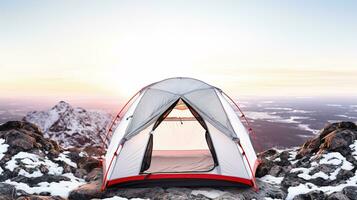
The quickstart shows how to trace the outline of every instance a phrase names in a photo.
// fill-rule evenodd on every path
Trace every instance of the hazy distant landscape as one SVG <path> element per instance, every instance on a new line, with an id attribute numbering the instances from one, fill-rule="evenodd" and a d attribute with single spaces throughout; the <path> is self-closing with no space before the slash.
<path id="1" fill-rule="evenodd" d="M 306 97 L 288 97 L 284 98 L 245 98 L 237 100 L 242 109 L 251 122 L 256 135 L 252 140 L 258 152 L 271 147 L 292 147 L 302 144 L 307 138 L 317 134 L 317 130 L 321 129 L 328 123 L 339 121 L 348 121 L 357 122 L 357 98 L 328 98 Z M 0 124 L 10 120 L 21 120 L 26 113 L 30 111 L 48 109 L 58 102 L 44 102 L 4 99 L 0 99 Z M 83 107 L 87 109 L 96 109 L 114 113 L 118 110 L 119 106 L 108 105 L 98 106 L 93 106 L 87 103 L 83 103 Z"/>

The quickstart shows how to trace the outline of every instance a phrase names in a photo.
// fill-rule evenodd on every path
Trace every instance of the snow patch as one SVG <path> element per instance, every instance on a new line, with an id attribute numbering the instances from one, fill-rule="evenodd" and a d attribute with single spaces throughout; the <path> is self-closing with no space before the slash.
<path id="1" fill-rule="evenodd" d="M 48 192 L 53 196 L 57 195 L 63 197 L 63 198 L 67 198 L 70 192 L 71 191 L 84 184 L 86 182 L 82 179 L 76 178 L 73 174 L 67 173 L 69 174 L 63 174 L 63 176 L 65 176 L 71 179 L 70 181 L 64 181 L 48 183 L 49 182 L 43 182 L 36 184 L 39 186 L 35 187 L 31 187 L 28 185 L 24 183 L 11 181 L 12 180 L 6 180 L 4 183 L 10 184 L 15 186 L 17 190 L 22 190 L 30 194 L 38 194 L 42 192 Z"/>
<path id="2" fill-rule="evenodd" d="M 307 124 L 299 124 L 298 127 L 299 129 L 308 131 L 309 132 L 313 132 L 311 133 L 316 134 L 320 131 L 319 130 L 310 128 L 311 127 Z"/>
<path id="3" fill-rule="evenodd" d="M 357 184 L 357 171 L 356 171 L 354 176 L 347 180 L 346 183 L 340 184 L 341 185 L 327 186 L 317 186 L 311 183 L 300 184 L 300 185 L 293 187 L 288 188 L 288 194 L 286 199 L 289 200 L 291 200 L 296 196 L 300 194 L 305 194 L 312 191 L 316 190 L 324 192 L 329 195 L 330 194 L 334 192 L 338 192 L 343 190 L 342 189 L 348 186 L 356 186 Z"/>
<path id="4" fill-rule="evenodd" d="M 283 182 L 284 177 L 275 177 L 270 175 L 266 175 L 262 177 L 261 176 L 260 180 L 267 183 L 275 185 L 277 185 L 281 184 L 282 180 Z"/>
<path id="5" fill-rule="evenodd" d="M 9 169 L 10 171 L 14 171 L 15 168 L 20 167 L 19 164 L 21 163 L 23 164 L 25 168 L 32 169 L 37 169 L 32 173 L 31 174 L 23 169 L 19 170 L 19 174 L 28 177 L 38 177 L 43 175 L 37 168 L 41 165 L 43 165 L 47 167 L 49 171 L 48 174 L 57 175 L 58 175 L 62 174 L 63 170 L 64 169 L 57 164 L 46 158 L 45 159 L 41 158 L 37 155 L 31 153 L 23 152 L 19 152 L 19 153 L 12 157 L 11 160 L 6 163 L 5 168 Z"/>
<path id="6" fill-rule="evenodd" d="M 352 164 L 353 163 L 348 162 L 345 157 L 343 157 L 340 153 L 336 152 L 332 152 L 327 154 L 322 155 L 322 158 L 318 161 L 313 161 L 310 168 L 295 168 L 290 171 L 291 173 L 300 172 L 297 176 L 306 180 L 309 180 L 317 178 L 322 178 L 326 180 L 334 180 L 338 177 L 337 176 L 341 169 L 346 170 L 351 170 L 354 168 Z M 316 167 L 322 164 L 339 166 L 329 175 L 325 174 L 327 173 L 321 172 L 321 171 L 311 175 L 311 171 Z M 314 160 L 316 157 L 314 159 L 314 157 L 309 160 Z"/>
<path id="7" fill-rule="evenodd" d="M 266 197 L 263 199 L 268 200 L 282 200 L 280 199 L 274 198 Z"/>
<path id="8" fill-rule="evenodd" d="M 66 154 L 70 153 L 67 151 L 66 151 L 64 152 L 60 154 L 59 154 L 58 158 L 53 159 L 55 160 L 62 161 L 69 165 L 70 166 L 75 167 L 73 168 L 77 168 L 77 164 L 70 160 Z"/>
<path id="9" fill-rule="evenodd" d="M 129 199 L 117 196 L 115 196 L 113 197 L 101 199 L 104 200 L 127 200 Z M 130 200 L 144 200 L 146 199 L 138 198 L 131 198 Z"/>
<path id="10" fill-rule="evenodd" d="M 355 140 L 354 143 L 349 146 L 351 149 L 352 150 L 352 154 L 355 160 L 356 159 L 357 161 L 357 140 Z"/>
<path id="11" fill-rule="evenodd" d="M 190 193 L 193 195 L 198 195 L 200 194 L 207 197 L 212 199 L 217 198 L 227 193 L 227 192 L 222 191 L 218 190 L 214 190 L 215 189 L 211 190 L 194 190 Z"/>
<path id="12" fill-rule="evenodd" d="M 6 152 L 7 152 L 9 145 L 5 143 L 5 140 L 1 138 L 0 139 L 0 160 L 4 157 Z"/>

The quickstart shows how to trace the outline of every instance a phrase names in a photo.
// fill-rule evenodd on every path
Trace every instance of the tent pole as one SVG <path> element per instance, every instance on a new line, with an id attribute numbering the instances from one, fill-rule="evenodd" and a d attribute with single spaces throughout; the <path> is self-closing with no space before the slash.
<path id="1" fill-rule="evenodd" d="M 221 90 L 220 90 L 222 94 L 228 98 L 235 106 L 241 114 L 241 116 L 244 120 L 246 122 L 249 134 L 251 134 L 254 140 L 256 141 L 258 140 L 257 139 L 256 135 L 249 121 L 246 117 L 243 111 L 242 110 L 234 100 L 224 92 Z M 257 148 L 258 146 L 259 150 L 263 150 L 263 147 L 262 149 L 258 142 L 257 143 Z"/>
<path id="2" fill-rule="evenodd" d="M 107 170 L 106 170 L 104 174 L 103 172 L 103 180 L 101 188 L 101 191 L 104 191 L 107 185 L 107 178 L 110 168 L 115 157 L 117 157 L 120 153 L 123 148 L 124 143 L 119 145 L 114 153 L 114 154 L 111 159 Z M 119 153 L 117 153 L 119 149 L 120 147 L 120 149 Z"/>
<path id="3" fill-rule="evenodd" d="M 242 150 L 243 151 L 242 154 L 245 158 L 246 160 L 252 175 L 252 179 L 254 190 L 257 192 L 259 190 L 257 186 L 255 176 L 253 170 L 247 157 L 244 149 L 239 140 L 238 142 L 237 142 L 239 146 Z"/>
<path id="4" fill-rule="evenodd" d="M 123 111 L 128 105 L 141 91 L 140 89 L 140 91 L 134 94 L 126 103 L 121 109 L 118 113 L 114 118 L 111 123 L 108 130 L 105 135 L 104 140 L 102 138 L 103 143 L 102 144 L 102 148 L 103 150 L 106 145 L 107 147 L 107 143 L 109 140 L 109 134 L 113 132 L 114 127 L 116 123 L 120 118 L 120 116 Z"/>

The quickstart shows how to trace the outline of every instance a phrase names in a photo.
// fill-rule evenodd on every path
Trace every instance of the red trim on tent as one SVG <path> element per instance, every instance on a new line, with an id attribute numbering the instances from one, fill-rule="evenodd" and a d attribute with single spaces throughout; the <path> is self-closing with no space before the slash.
<path id="1" fill-rule="evenodd" d="M 255 133 L 249 121 L 246 117 L 246 116 L 242 110 L 234 100 L 224 92 L 221 89 L 221 93 L 229 99 L 236 107 L 241 114 L 241 116 L 239 117 L 243 118 L 246 123 L 248 131 L 248 133 L 252 135 L 253 141 L 257 141 L 257 138 Z M 258 141 L 256 144 L 259 150 L 263 150 L 263 148 L 259 145 Z"/>
<path id="2" fill-rule="evenodd" d="M 114 155 L 112 157 L 108 167 L 108 170 L 106 170 L 105 165 L 105 160 L 103 160 L 103 180 L 101 188 L 101 191 L 104 191 L 106 187 L 107 183 L 107 179 L 108 173 L 110 169 L 110 168 L 112 165 L 112 163 L 115 157 L 120 153 L 122 149 L 124 144 L 120 144 L 122 145 L 119 145 L 114 153 Z M 118 151 L 121 146 L 120 152 L 118 154 L 117 151 Z"/>
<path id="3" fill-rule="evenodd" d="M 250 170 L 252 176 L 253 186 L 256 191 L 258 191 L 258 188 L 256 184 L 255 176 L 255 172 L 253 170 L 253 168 L 252 168 L 250 163 L 247 157 L 244 149 L 240 142 L 238 142 L 239 147 L 241 148 L 243 152 L 242 151 L 242 156 L 244 156 L 246 160 Z M 256 165 L 256 162 L 253 164 Z"/>
<path id="4" fill-rule="evenodd" d="M 121 109 L 112 121 L 107 132 L 106 133 L 104 139 L 102 139 L 102 147 L 104 150 L 104 146 L 108 146 L 106 142 L 110 140 L 109 139 L 108 137 L 111 132 L 112 134 L 115 125 L 120 118 L 120 115 L 123 111 L 128 105 L 141 91 L 142 90 L 140 90 L 131 97 Z"/>
<path id="5" fill-rule="evenodd" d="M 126 177 L 107 181 L 107 186 L 133 181 L 149 180 L 168 179 L 199 179 L 214 180 L 227 181 L 245 184 L 245 185 L 252 186 L 254 185 L 253 180 L 236 177 L 228 176 L 213 174 L 150 174 L 146 175 L 142 175 Z"/>

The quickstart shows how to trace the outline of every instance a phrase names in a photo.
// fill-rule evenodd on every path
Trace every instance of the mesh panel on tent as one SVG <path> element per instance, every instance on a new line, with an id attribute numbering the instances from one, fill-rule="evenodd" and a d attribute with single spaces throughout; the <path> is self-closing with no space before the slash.
<path id="1" fill-rule="evenodd" d="M 145 92 L 133 114 L 131 122 L 127 128 L 125 138 L 128 139 L 133 136 L 139 131 L 143 129 L 153 121 L 151 120 L 161 114 L 179 98 L 179 96 L 174 94 L 158 90 L 155 90 L 148 88 Z"/>
<path id="2" fill-rule="evenodd" d="M 198 90 L 184 95 L 184 100 L 188 102 L 190 106 L 191 106 L 204 118 L 214 124 L 224 133 L 231 138 L 236 136 L 219 98 L 215 92 L 216 89 L 211 88 L 213 89 Z"/>

